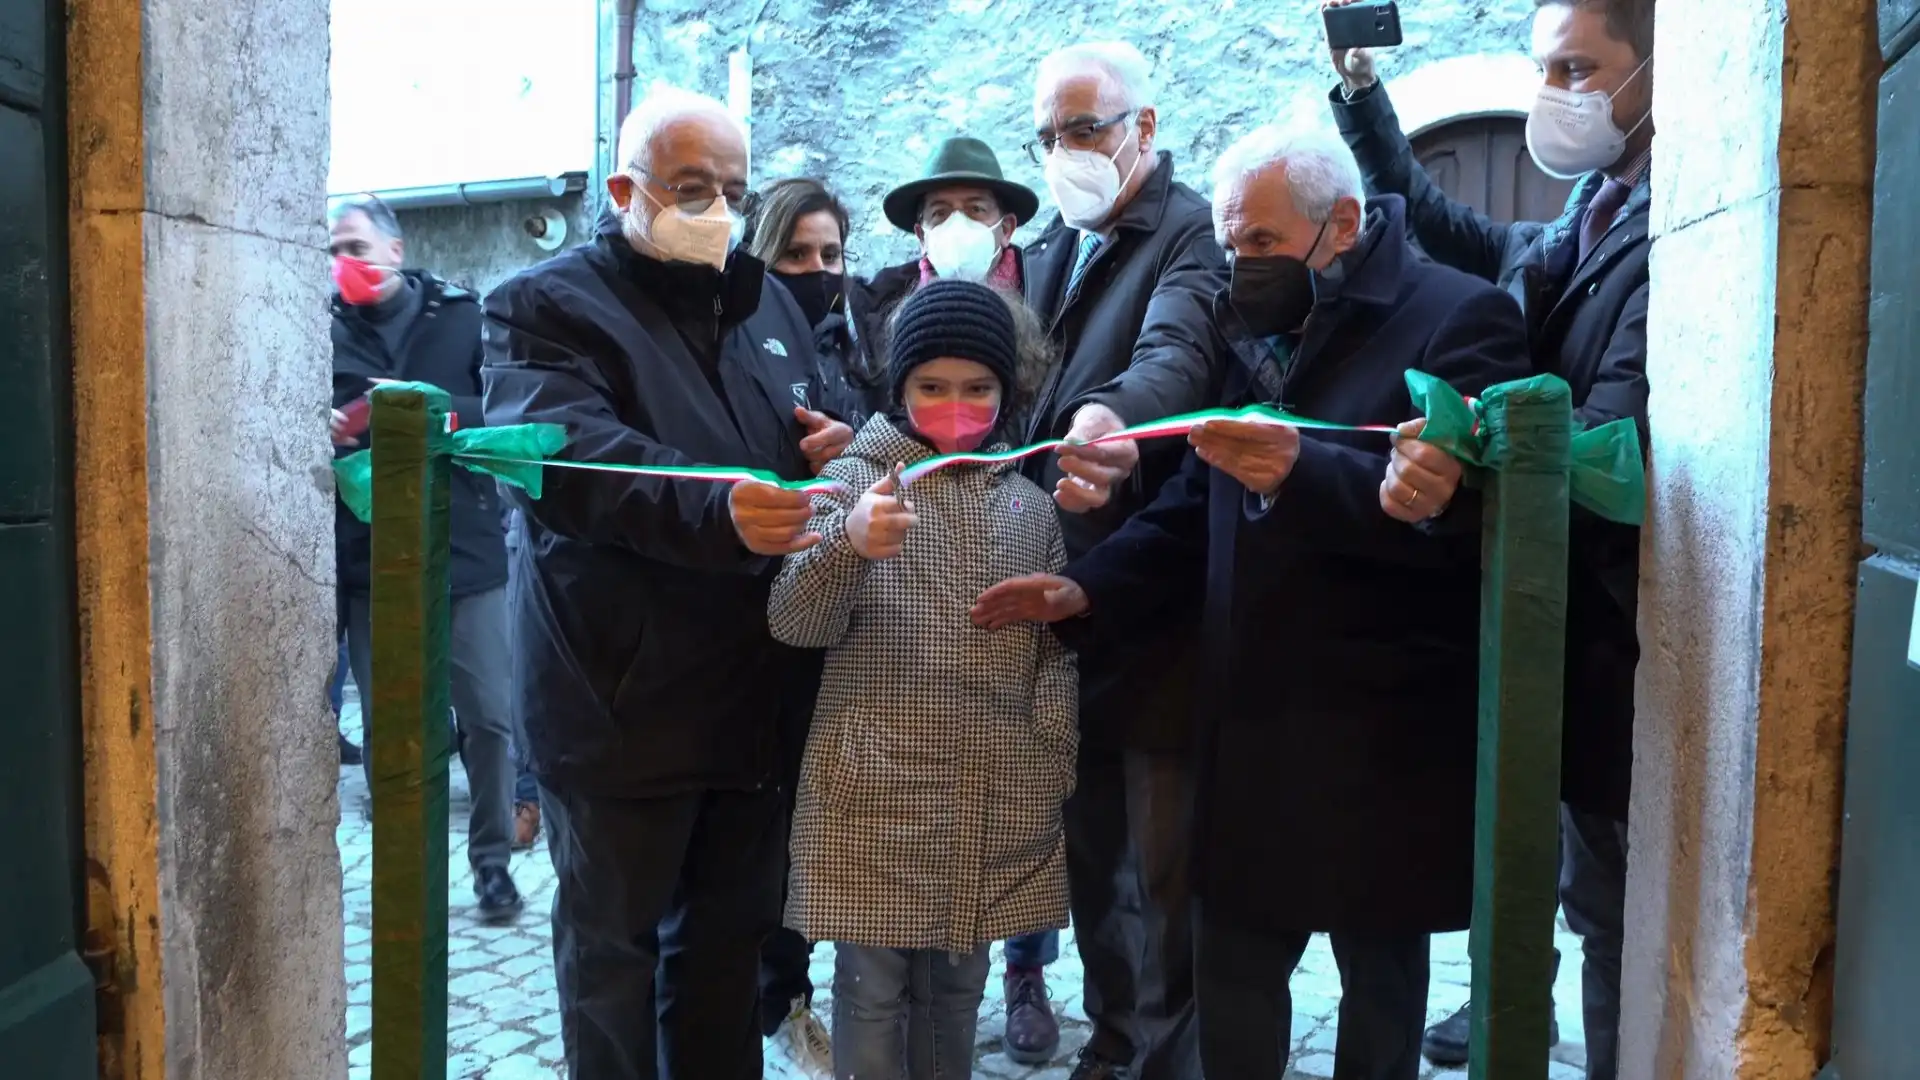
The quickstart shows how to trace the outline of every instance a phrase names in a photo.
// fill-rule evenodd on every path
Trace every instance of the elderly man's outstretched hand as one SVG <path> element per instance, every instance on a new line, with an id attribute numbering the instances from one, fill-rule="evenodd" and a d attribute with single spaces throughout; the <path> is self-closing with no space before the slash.
<path id="1" fill-rule="evenodd" d="M 1273 496 L 1285 481 L 1297 461 L 1300 449 L 1300 429 L 1287 425 L 1221 420 L 1213 420 L 1193 429 L 1188 439 L 1201 461 L 1227 474 L 1257 495 Z"/>
<path id="2" fill-rule="evenodd" d="M 1384 512 L 1397 520 L 1413 524 L 1432 518 L 1445 511 L 1462 481 L 1463 464 L 1436 444 L 1418 441 L 1427 421 L 1423 418 L 1402 423 L 1395 432 L 1391 457 L 1380 488 L 1380 504 Z"/>
<path id="3" fill-rule="evenodd" d="M 971 611 L 972 620 L 977 625 L 993 631 L 1017 622 L 1051 623 L 1084 614 L 1089 606 L 1089 599 L 1076 581 L 1057 575 L 1036 574 L 1013 578 L 990 587 L 976 601 Z"/>
<path id="4" fill-rule="evenodd" d="M 794 491 L 757 481 L 748 480 L 736 483 L 730 491 L 729 507 L 732 523 L 743 545 L 756 554 L 773 557 L 782 556 L 806 549 L 820 542 L 821 536 L 804 531 L 812 515 L 811 497 L 806 492 Z"/>
<path id="5" fill-rule="evenodd" d="M 1081 513 L 1104 506 L 1110 499 L 1114 487 L 1125 480 L 1138 463 L 1139 449 L 1133 442 L 1122 442 L 1099 446 L 1080 445 L 1088 441 L 1122 429 L 1125 425 L 1117 414 L 1103 405 L 1091 404 L 1078 409 L 1067 437 L 1068 443 L 1057 451 L 1063 475 L 1057 483 L 1054 498 L 1062 510 Z"/>

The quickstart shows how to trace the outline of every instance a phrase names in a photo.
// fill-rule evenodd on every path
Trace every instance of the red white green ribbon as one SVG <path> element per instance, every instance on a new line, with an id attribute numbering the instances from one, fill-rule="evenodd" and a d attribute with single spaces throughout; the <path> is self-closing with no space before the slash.
<path id="1" fill-rule="evenodd" d="M 817 477 L 800 480 L 786 480 L 769 471 L 742 467 L 710 466 L 675 466 L 641 465 L 563 460 L 535 460 L 489 457 L 485 458 L 489 463 L 526 465 L 550 468 L 564 468 L 640 475 L 665 479 L 698 480 L 732 484 L 747 481 L 753 481 L 794 491 L 813 492 L 845 489 L 846 485 L 829 477 Z M 455 455 L 457 460 L 466 455 Z"/>
<path id="2" fill-rule="evenodd" d="M 1182 414 L 1129 427 L 1087 441 L 1083 444 L 1094 446 L 1185 434 L 1211 421 L 1226 421 L 1323 430 L 1388 433 L 1395 430 L 1394 425 L 1350 425 L 1306 418 L 1271 406 L 1255 404 L 1235 409 L 1217 408 Z M 1017 460 L 1070 445 L 1068 439 L 1052 439 L 1019 448 L 997 452 L 970 452 L 942 455 L 922 460 L 901 471 L 901 482 L 907 484 L 947 466 L 966 463 L 991 464 Z"/>

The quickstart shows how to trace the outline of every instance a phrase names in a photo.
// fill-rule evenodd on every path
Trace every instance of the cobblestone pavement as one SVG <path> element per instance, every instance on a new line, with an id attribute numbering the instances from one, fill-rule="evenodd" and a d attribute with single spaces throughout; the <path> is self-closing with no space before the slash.
<path id="1" fill-rule="evenodd" d="M 475 920 L 465 841 L 466 783 L 455 765 L 449 865 L 449 1080 L 551 1080 L 565 1076 L 552 971 L 550 911 L 555 881 L 544 845 L 514 857 L 511 870 L 528 903 L 516 925 L 489 928 Z M 337 831 L 345 875 L 345 952 L 348 988 L 349 1080 L 370 1080 L 371 830 L 361 809 L 365 788 L 359 768 L 341 769 L 342 820 Z M 1052 1065 L 1035 1069 L 1011 1063 L 1001 1052 L 1004 1018 L 997 957 L 979 1027 L 975 1080 L 1067 1080 L 1074 1055 L 1089 1035 L 1081 1001 L 1081 967 L 1069 930 L 1058 962 L 1048 970 L 1054 1004 L 1062 1018 L 1063 1040 Z M 1340 982 L 1325 937 L 1316 937 L 1293 979 L 1296 1051 L 1288 1080 L 1323 1080 L 1330 1077 Z M 1562 1038 L 1547 1080 L 1579 1080 L 1584 1062 L 1579 1002 L 1578 941 L 1559 925 L 1556 942 L 1565 958 L 1555 990 Z M 1447 1016 L 1467 998 L 1469 979 L 1466 933 L 1436 936 L 1428 1011 L 1430 1021 Z M 832 948 L 818 947 L 812 965 L 818 1012 L 830 1018 Z M 806 1080 L 769 1044 L 765 1076 L 771 1080 Z M 1465 1070 L 1427 1070 L 1425 1079 L 1465 1077 Z M 357 717 L 345 729 L 358 733 Z"/>

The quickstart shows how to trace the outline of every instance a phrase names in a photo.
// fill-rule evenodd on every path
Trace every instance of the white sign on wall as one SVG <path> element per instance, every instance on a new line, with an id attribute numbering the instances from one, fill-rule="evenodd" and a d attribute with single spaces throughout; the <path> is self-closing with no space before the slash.
<path id="1" fill-rule="evenodd" d="M 333 0 L 331 22 L 331 158 L 328 188 L 332 195 L 590 172 L 597 149 L 597 17 L 594 0 Z"/>

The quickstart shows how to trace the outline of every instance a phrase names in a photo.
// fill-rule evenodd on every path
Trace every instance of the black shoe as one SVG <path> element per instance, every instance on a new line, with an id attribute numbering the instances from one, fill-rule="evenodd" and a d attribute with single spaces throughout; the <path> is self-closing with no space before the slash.
<path id="1" fill-rule="evenodd" d="M 522 911 L 524 902 L 505 866 L 485 866 L 475 870 L 474 888 L 480 919 L 485 922 L 496 923 L 510 921 Z"/>
<path id="2" fill-rule="evenodd" d="M 1108 1060 L 1089 1049 L 1082 1049 L 1075 1066 L 1067 1080 L 1125 1080 L 1127 1073 L 1123 1066 Z"/>
<path id="3" fill-rule="evenodd" d="M 363 753 L 361 748 L 341 735 L 339 741 L 340 764 L 344 766 L 358 766 L 363 764 Z"/>
<path id="4" fill-rule="evenodd" d="M 1431 1064 L 1443 1066 L 1457 1066 L 1467 1064 L 1471 1024 L 1471 1001 L 1450 1016 L 1426 1029 L 1423 1035 L 1422 1053 Z M 1551 1021 L 1549 1046 L 1557 1046 L 1560 1037 L 1557 1018 Z"/>

